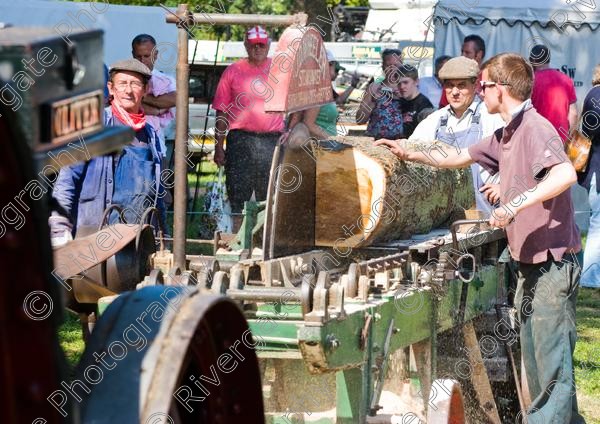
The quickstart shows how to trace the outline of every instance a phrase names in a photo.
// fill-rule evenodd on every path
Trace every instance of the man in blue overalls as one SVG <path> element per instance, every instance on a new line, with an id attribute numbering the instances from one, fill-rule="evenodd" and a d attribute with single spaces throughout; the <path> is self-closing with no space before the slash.
<path id="1" fill-rule="evenodd" d="M 49 220 L 53 245 L 58 246 L 65 243 L 73 236 L 82 237 L 98 230 L 105 210 L 108 206 L 115 205 L 123 210 L 123 215 L 127 223 L 135 223 L 139 222 L 145 210 L 155 206 L 160 212 L 164 221 L 163 189 L 160 183 L 162 154 L 155 129 L 146 123 L 145 116 L 141 104 L 151 72 L 145 65 L 133 58 L 114 63 L 110 68 L 108 86 L 111 104 L 105 109 L 104 120 L 106 126 L 130 126 L 136 133 L 131 143 L 123 148 L 119 153 L 106 155 L 94 158 L 89 161 L 61 169 L 54 187 L 53 196 L 57 201 L 60 210 L 53 212 Z M 115 212 L 108 217 L 109 223 L 115 223 L 120 215 Z"/>
<path id="2" fill-rule="evenodd" d="M 476 143 L 483 138 L 491 135 L 496 130 L 506 125 L 499 114 L 490 115 L 484 104 L 476 93 L 476 82 L 479 71 L 477 61 L 460 56 L 448 60 L 439 71 L 439 77 L 443 85 L 444 94 L 447 98 L 449 105 L 431 114 L 417 126 L 409 140 L 421 140 L 425 141 L 440 140 L 462 150 Z M 490 175 L 477 164 L 472 164 L 471 168 L 477 209 L 483 211 L 488 217 L 493 208 L 487 198 L 489 194 L 493 202 L 495 198 L 493 181 Z"/>

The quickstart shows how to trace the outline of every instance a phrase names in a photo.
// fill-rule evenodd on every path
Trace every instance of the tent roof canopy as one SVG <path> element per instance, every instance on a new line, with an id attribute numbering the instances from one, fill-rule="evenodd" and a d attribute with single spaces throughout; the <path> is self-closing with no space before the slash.
<path id="1" fill-rule="evenodd" d="M 446 23 L 454 19 L 463 24 L 469 22 L 481 25 L 485 20 L 496 26 L 501 20 L 512 26 L 519 22 L 529 26 L 536 23 L 543 27 L 552 26 L 556 27 L 571 26 L 577 28 L 586 25 L 594 30 L 600 26 L 600 13 L 597 9 L 595 0 L 580 0 L 569 5 L 562 0 L 440 0 L 435 7 L 434 18 L 439 19 Z"/>

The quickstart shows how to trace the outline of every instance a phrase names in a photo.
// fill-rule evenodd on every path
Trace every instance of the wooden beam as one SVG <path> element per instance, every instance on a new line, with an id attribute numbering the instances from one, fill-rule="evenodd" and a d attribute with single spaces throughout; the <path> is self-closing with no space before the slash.
<path id="1" fill-rule="evenodd" d="M 471 320 L 464 325 L 463 330 L 465 345 L 468 351 L 467 358 L 472 368 L 471 380 L 478 398 L 481 407 L 491 423 L 497 424 L 501 424 L 501 422 L 485 366 L 483 360 L 475 331 Z"/>
<path id="2" fill-rule="evenodd" d="M 431 387 L 435 376 L 432 375 L 432 370 L 431 351 L 432 347 L 431 342 L 431 338 L 428 338 L 410 346 L 413 360 L 416 367 L 421 386 L 421 393 L 425 410 L 427 413 L 429 406 Z"/>
<path id="3" fill-rule="evenodd" d="M 530 404 L 531 406 L 532 401 L 529 389 L 528 384 L 525 366 L 524 367 L 524 362 L 521 358 L 521 389 L 525 408 L 529 408 Z"/>

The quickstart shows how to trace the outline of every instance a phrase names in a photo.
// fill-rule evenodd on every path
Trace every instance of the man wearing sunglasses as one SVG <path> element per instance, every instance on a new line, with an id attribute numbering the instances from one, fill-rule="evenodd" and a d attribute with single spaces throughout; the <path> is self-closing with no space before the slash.
<path id="1" fill-rule="evenodd" d="M 562 147 L 562 142 L 555 128 L 532 107 L 530 98 L 533 84 L 533 70 L 524 58 L 515 54 L 505 53 L 493 57 L 482 66 L 482 92 L 486 106 L 491 113 L 499 113 L 506 124 L 504 128 L 465 149 L 458 151 L 452 147 L 426 152 L 405 150 L 399 141 L 381 140 L 375 144 L 388 146 L 400 159 L 420 162 L 442 168 L 466 167 L 476 161 L 490 172 L 500 173 L 500 205 L 493 211 L 489 221 L 490 225 L 506 229 L 510 253 L 518 265 L 518 281 L 514 299 L 520 325 L 520 337 L 522 356 L 532 401 L 527 410 L 527 423 L 585 423 L 584 419 L 578 414 L 573 369 L 573 353 L 576 339 L 575 308 L 580 272 L 579 259 L 581 240 L 574 218 L 574 210 L 569 188 L 577 181 L 576 173 Z"/>
<path id="2" fill-rule="evenodd" d="M 449 101 L 449 105 L 431 114 L 419 123 L 410 137 L 411 140 L 440 140 L 459 149 L 465 149 L 502 127 L 504 123 L 498 114 L 491 115 L 484 104 L 476 93 L 477 89 L 476 82 L 479 72 L 479 68 L 475 60 L 460 56 L 448 60 L 439 71 L 439 77 L 442 82 L 444 94 Z M 487 192 L 493 189 L 492 185 L 485 185 L 492 181 L 491 176 L 477 164 L 473 164 L 471 168 L 477 209 L 489 215 L 492 210 L 492 205 L 486 197 Z M 485 186 L 486 193 L 479 191 Z M 493 203 L 498 199 L 491 197 Z"/>

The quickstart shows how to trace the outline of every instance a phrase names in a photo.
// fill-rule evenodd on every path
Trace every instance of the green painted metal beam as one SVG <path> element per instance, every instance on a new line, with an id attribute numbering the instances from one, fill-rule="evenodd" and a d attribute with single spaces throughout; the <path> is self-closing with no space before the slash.
<path id="1" fill-rule="evenodd" d="M 389 323 L 393 317 L 398 332 L 393 335 L 390 348 L 394 351 L 430 337 L 432 335 L 433 303 L 435 296 L 440 296 L 437 306 L 437 323 L 435 327 L 438 333 L 453 328 L 458 313 L 462 286 L 462 281 L 454 280 L 447 283 L 445 292 L 434 294 L 430 288 L 420 289 L 413 289 L 397 296 L 393 294 L 382 296 L 367 303 L 346 302 L 346 316 L 342 319 L 329 321 L 323 324 L 312 324 L 301 321 L 276 320 L 277 315 L 287 317 L 280 312 L 273 311 L 273 316 L 249 320 L 250 327 L 255 338 L 267 340 L 274 338 L 297 340 L 301 343 L 323 345 L 326 358 L 326 368 L 332 371 L 353 366 L 359 366 L 365 359 L 365 352 L 358 349 L 361 332 L 365 324 L 367 312 L 373 316 L 371 330 L 374 349 L 382 348 Z M 477 280 L 470 285 L 466 307 L 465 320 L 469 320 L 492 308 L 496 302 L 497 285 L 496 283 L 497 273 L 495 265 L 483 268 L 478 274 Z M 266 342 L 261 345 L 261 351 L 280 350 L 282 345 L 291 345 L 283 340 L 279 343 Z M 335 336 L 340 345 L 335 350 L 328 347 L 327 337 Z"/>
<path id="2" fill-rule="evenodd" d="M 260 344 L 259 353 L 260 358 L 283 358 L 287 355 L 296 355 L 301 351 L 305 363 L 313 372 L 336 372 L 336 422 L 345 424 L 365 422 L 373 395 L 375 379 L 372 368 L 376 363 L 376 357 L 383 352 L 387 333 L 393 320 L 395 330 L 391 337 L 389 353 L 427 339 L 458 324 L 462 281 L 454 280 L 435 290 L 430 287 L 409 289 L 372 298 L 367 303 L 349 300 L 345 304 L 346 316 L 321 323 L 314 323 L 291 319 L 285 314 L 282 319 L 276 319 L 282 311 L 267 307 L 259 310 L 265 316 L 248 320 L 255 339 L 264 341 Z M 484 266 L 477 273 L 476 280 L 469 284 L 464 320 L 468 321 L 493 308 L 497 302 L 498 284 L 505 284 L 504 278 L 499 278 L 497 266 Z M 370 327 L 361 351 L 361 334 L 370 315 Z M 293 307 L 288 311 L 295 316 L 300 312 Z M 435 345 L 435 336 L 432 341 Z"/>

